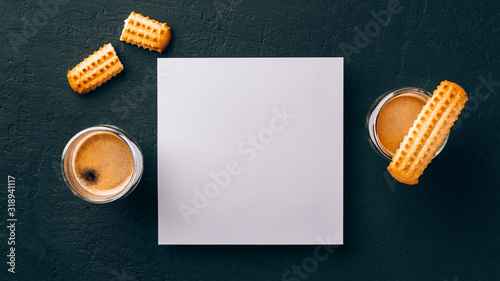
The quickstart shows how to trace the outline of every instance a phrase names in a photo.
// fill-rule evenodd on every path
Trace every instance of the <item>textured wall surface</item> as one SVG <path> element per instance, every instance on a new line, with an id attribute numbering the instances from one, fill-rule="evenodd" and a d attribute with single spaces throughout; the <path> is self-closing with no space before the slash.
<path id="1" fill-rule="evenodd" d="M 500 141 L 500 2 L 496 1 L 387 1 L 269 1 L 253 0 L 161 1 L 120 1 L 29 0 L 1 2 L 0 95 L 0 280 L 367 280 L 498 280 L 500 273 L 500 151 L 497 146 Z M 345 246 L 322 250 L 328 257 L 314 259 L 315 246 L 157 246 L 156 59 L 162 57 L 291 57 L 296 56 L 345 56 Z M 417 186 L 402 186 L 386 177 L 387 162 L 374 153 L 368 142 L 365 130 L 365 116 L 373 100 L 385 91 L 402 86 L 414 86 L 433 90 L 444 78 L 459 83 L 469 94 L 470 99 L 444 150 L 428 167 Z M 139 187 L 126 199 L 105 205 L 92 205 L 73 196 L 62 180 L 59 161 L 64 145 L 79 130 L 100 123 L 110 123 L 123 128 L 136 138 L 145 155 L 145 173 Z M 123 72 L 96 91 L 84 96 L 74 93 L 67 83 L 66 72 L 104 43 L 112 43 L 125 68 Z M 160 55 L 119 41 L 123 21 L 132 10 L 171 25 L 173 38 L 166 52 Z M 7 184 L 8 175 L 16 177 L 16 274 L 8 273 Z"/>

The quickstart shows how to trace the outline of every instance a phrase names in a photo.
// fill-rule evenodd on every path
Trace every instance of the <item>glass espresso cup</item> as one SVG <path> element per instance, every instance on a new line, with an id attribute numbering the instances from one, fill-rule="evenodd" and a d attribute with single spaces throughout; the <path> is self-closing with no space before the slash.
<path id="1" fill-rule="evenodd" d="M 62 174 L 64 180 L 72 192 L 77 196 L 89 202 L 101 204 L 111 202 L 124 197 L 131 193 L 137 186 L 142 176 L 143 170 L 143 158 L 141 150 L 125 131 L 117 127 L 109 125 L 98 125 L 82 130 L 71 138 L 65 147 L 62 156 Z"/>
<path id="2" fill-rule="evenodd" d="M 432 94 L 424 89 L 413 87 L 405 87 L 394 90 L 385 93 L 375 100 L 370 109 L 366 118 L 366 126 L 369 139 L 372 146 L 376 152 L 386 159 L 391 160 L 400 143 L 408 132 L 427 100 Z M 447 143 L 449 135 L 447 135 L 434 157 L 439 154 Z"/>

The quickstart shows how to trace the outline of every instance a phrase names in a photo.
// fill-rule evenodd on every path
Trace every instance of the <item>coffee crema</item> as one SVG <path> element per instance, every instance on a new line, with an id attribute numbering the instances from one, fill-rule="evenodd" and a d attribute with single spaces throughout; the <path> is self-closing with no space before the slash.
<path id="1" fill-rule="evenodd" d="M 99 195 L 112 195 L 117 194 L 123 190 L 129 182 L 132 176 L 134 165 L 133 158 L 129 148 L 125 142 L 117 136 L 108 132 L 96 132 L 85 137 L 78 146 L 74 152 L 73 165 L 73 171 L 79 184 L 89 192 Z"/>
<path id="2" fill-rule="evenodd" d="M 426 103 L 426 99 L 419 93 L 408 93 L 402 94 L 388 101 L 382 108 L 377 118 L 376 127 L 378 138 L 383 149 L 392 154 L 394 154 L 406 135 L 416 119 L 422 108 Z"/>

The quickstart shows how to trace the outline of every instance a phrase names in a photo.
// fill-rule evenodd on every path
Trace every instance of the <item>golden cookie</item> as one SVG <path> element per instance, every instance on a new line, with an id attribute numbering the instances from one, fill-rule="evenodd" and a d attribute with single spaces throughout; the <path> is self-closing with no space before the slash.
<path id="1" fill-rule="evenodd" d="M 67 75 L 69 83 L 73 89 L 75 91 L 80 94 L 85 94 L 101 85 L 123 70 L 123 66 L 118 58 L 112 44 L 107 44 L 102 47 L 69 71 Z"/>
<path id="2" fill-rule="evenodd" d="M 394 178 L 403 183 L 411 185 L 418 183 L 418 178 L 423 172 L 443 142 L 464 106 L 466 101 L 468 100 L 466 92 L 457 84 L 447 81 L 443 81 L 434 92 L 432 97 L 429 98 L 414 122 L 412 127 L 404 138 L 392 159 L 392 161 L 388 167 L 388 170 Z"/>
<path id="3" fill-rule="evenodd" d="M 134 44 L 140 47 L 161 53 L 166 48 L 170 41 L 171 35 L 170 27 L 165 24 L 136 13 L 133 11 L 125 21 L 124 28 L 121 35 L 120 40 L 129 43 Z"/>

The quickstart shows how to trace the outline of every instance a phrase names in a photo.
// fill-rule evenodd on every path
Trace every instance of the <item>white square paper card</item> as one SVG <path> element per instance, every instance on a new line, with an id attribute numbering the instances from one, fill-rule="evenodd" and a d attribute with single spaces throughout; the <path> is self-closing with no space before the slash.
<path id="1" fill-rule="evenodd" d="M 158 64 L 158 244 L 343 244 L 343 58 L 160 58 Z"/>

